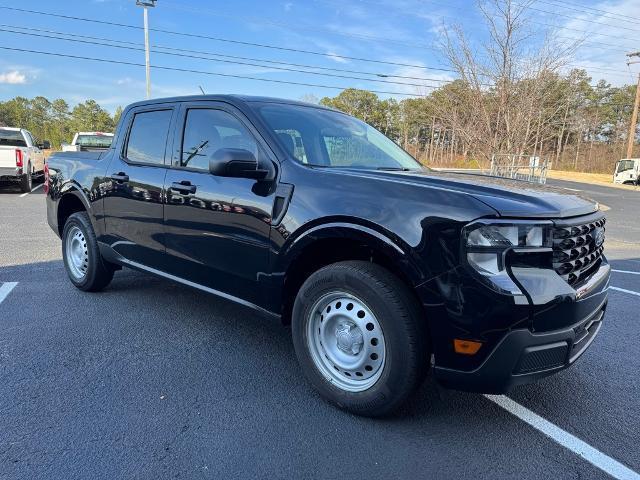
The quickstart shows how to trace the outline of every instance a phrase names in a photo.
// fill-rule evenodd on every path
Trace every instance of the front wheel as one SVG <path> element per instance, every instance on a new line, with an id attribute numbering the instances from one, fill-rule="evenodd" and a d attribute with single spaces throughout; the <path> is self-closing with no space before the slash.
<path id="1" fill-rule="evenodd" d="M 85 291 L 98 291 L 103 289 L 111 282 L 115 270 L 114 266 L 103 259 L 100 253 L 94 231 L 89 217 L 86 212 L 78 212 L 71 215 L 66 222 L 62 233 L 62 249 L 64 264 L 70 281 L 78 288 Z"/>
<path id="2" fill-rule="evenodd" d="M 322 396 L 343 409 L 365 416 L 379 416 L 387 414 L 398 408 L 418 386 L 429 367 L 429 352 L 425 322 L 417 301 L 404 283 L 391 273 L 378 265 L 359 261 L 337 263 L 323 268 L 310 276 L 300 289 L 294 304 L 292 323 L 293 342 L 298 359 L 305 374 Z"/>

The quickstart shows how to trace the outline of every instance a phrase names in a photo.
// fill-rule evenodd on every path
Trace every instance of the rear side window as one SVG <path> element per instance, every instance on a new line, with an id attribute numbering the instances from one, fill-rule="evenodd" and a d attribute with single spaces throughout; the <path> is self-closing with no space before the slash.
<path id="1" fill-rule="evenodd" d="M 252 135 L 236 117 L 222 110 L 200 108 L 188 109 L 184 130 L 181 157 L 179 166 L 188 168 L 209 171 L 209 158 L 218 150 L 222 148 L 232 148 L 248 150 L 258 158 L 258 144 Z"/>
<path id="2" fill-rule="evenodd" d="M 132 162 L 159 165 L 164 164 L 164 160 L 166 144 L 172 114 L 172 110 L 158 110 L 156 111 L 148 111 L 135 114 L 130 131 L 125 153 L 126 159 Z"/>
<path id="3" fill-rule="evenodd" d="M 21 132 L 19 131 L 0 129 L 0 145 L 3 146 L 26 147 L 27 145 L 25 140 Z"/>

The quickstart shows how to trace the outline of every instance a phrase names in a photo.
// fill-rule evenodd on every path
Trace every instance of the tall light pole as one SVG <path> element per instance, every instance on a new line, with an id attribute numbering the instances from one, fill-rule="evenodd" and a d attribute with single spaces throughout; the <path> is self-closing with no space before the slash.
<path id="1" fill-rule="evenodd" d="M 149 40 L 148 17 L 148 7 L 154 8 L 157 0 L 136 0 L 136 5 L 143 7 L 144 11 L 144 24 L 145 46 L 145 57 L 146 79 L 146 98 L 149 99 L 151 95 L 150 63 Z"/>
<path id="2" fill-rule="evenodd" d="M 637 124 L 638 115 L 638 111 L 640 104 L 640 73 L 638 76 L 638 83 L 636 89 L 636 93 L 633 111 L 630 126 L 629 137 L 628 135 L 627 153 L 626 158 L 630 158 L 632 157 L 634 141 L 635 141 Z M 635 57 L 640 57 L 640 51 L 627 54 L 628 58 Z M 631 61 L 631 60 L 626 63 L 629 65 L 639 63 L 638 61 Z"/>

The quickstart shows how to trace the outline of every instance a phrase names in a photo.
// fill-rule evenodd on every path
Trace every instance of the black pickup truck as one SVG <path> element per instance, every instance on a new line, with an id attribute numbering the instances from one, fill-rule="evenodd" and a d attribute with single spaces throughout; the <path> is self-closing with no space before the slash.
<path id="1" fill-rule="evenodd" d="M 606 307 L 610 267 L 603 253 L 605 220 L 596 203 L 571 192 L 501 178 L 430 171 L 393 142 L 363 122 L 332 109 L 286 100 L 225 95 L 157 99 L 132 104 L 125 110 L 109 151 L 56 154 L 49 159 L 46 175 L 47 211 L 49 226 L 61 237 L 64 262 L 70 281 L 81 290 L 96 291 L 107 287 L 117 269 L 129 267 L 200 289 L 276 317 L 291 325 L 294 346 L 302 371 L 323 396 L 343 408 L 362 415 L 380 416 L 399 407 L 430 371 L 446 387 L 497 394 L 572 365 L 592 342 L 600 329 Z"/>

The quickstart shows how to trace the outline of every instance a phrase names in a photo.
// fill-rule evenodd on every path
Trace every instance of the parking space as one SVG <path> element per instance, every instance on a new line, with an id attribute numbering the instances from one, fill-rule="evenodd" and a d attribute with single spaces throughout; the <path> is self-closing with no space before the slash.
<path id="1" fill-rule="evenodd" d="M 24 197 L 15 191 L 0 194 L 0 474 L 2 478 L 334 478 L 338 476 L 361 478 L 603 478 L 606 471 L 615 478 L 640 479 L 640 450 L 638 446 L 640 391 L 640 348 L 637 343 L 640 297 L 612 289 L 605 324 L 590 350 L 570 369 L 535 384 L 516 389 L 507 397 L 545 421 L 531 424 L 502 407 L 486 396 L 443 390 L 429 378 L 405 409 L 389 419 L 377 420 L 358 418 L 325 404 L 301 377 L 290 340 L 290 329 L 251 311 L 173 283 L 128 270 L 118 272 L 110 287 L 98 295 L 79 292 L 67 280 L 61 260 L 60 241 L 47 225 L 42 189 Z M 609 257 L 614 269 L 632 273 L 613 272 L 611 286 L 640 293 L 640 238 L 626 217 L 628 211 L 640 211 L 640 193 L 612 190 L 615 194 L 605 200 L 592 191 L 590 195 L 611 207 L 607 229 Z M 626 213 L 619 213 L 618 202 L 623 202 Z"/>

